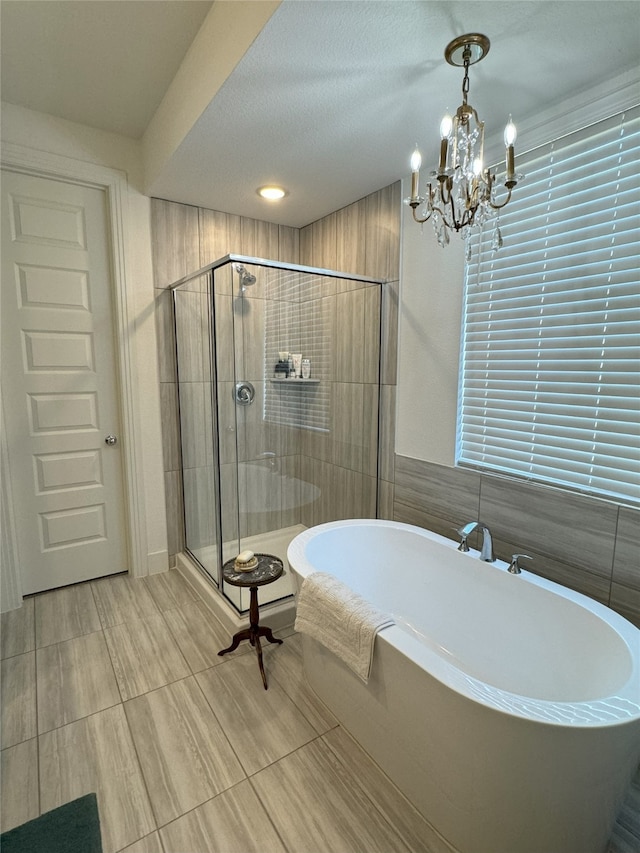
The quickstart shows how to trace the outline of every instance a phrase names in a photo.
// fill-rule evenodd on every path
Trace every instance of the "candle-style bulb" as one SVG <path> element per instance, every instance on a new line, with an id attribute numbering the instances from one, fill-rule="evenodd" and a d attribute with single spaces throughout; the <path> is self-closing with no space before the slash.
<path id="1" fill-rule="evenodd" d="M 505 128 L 504 133 L 504 143 L 507 148 L 514 145 L 517 137 L 517 131 L 514 123 L 510 114 L 509 120 Z"/>
<path id="2" fill-rule="evenodd" d="M 448 154 L 448 142 L 452 128 L 452 120 L 450 115 L 446 114 L 443 118 L 440 125 L 440 134 L 441 138 L 439 166 L 438 171 L 440 177 L 444 178 Z"/>
<path id="3" fill-rule="evenodd" d="M 448 139 L 451 134 L 453 124 L 451 116 L 446 113 L 441 122 L 440 127 L 440 136 L 442 140 Z"/>
<path id="4" fill-rule="evenodd" d="M 517 134 L 515 125 L 510 114 L 508 124 L 506 125 L 504 133 L 504 140 L 506 148 L 506 178 L 505 185 L 510 188 L 516 185 L 515 170 L 515 164 L 514 145 Z"/>
<path id="5" fill-rule="evenodd" d="M 419 171 L 422 160 L 420 153 L 416 145 L 416 147 L 411 157 L 410 164 L 412 174 L 411 177 L 411 200 L 414 205 L 414 209 L 419 200 L 418 190 L 419 176 Z"/>

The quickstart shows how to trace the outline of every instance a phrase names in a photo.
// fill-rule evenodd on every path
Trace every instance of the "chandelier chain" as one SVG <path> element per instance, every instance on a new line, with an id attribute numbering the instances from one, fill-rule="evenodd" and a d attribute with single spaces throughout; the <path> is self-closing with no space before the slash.
<path id="1" fill-rule="evenodd" d="M 464 70 L 464 75 L 462 85 L 463 105 L 467 106 L 467 98 L 470 86 L 469 75 L 469 69 L 471 54 L 468 45 L 465 49 L 463 56 Z"/>

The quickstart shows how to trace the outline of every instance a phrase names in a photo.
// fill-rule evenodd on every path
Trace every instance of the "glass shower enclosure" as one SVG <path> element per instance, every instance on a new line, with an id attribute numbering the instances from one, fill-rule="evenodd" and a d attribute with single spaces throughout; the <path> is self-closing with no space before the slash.
<path id="1" fill-rule="evenodd" d="M 223 583 L 222 564 L 244 550 L 276 555 L 284 561 L 285 573 L 278 581 L 260 590 L 261 605 L 288 597 L 294 593 L 285 555 L 290 541 L 306 527 L 344 518 L 376 517 L 377 499 L 381 299 L 381 280 L 231 254 L 172 285 L 173 294 L 186 551 L 207 577 L 241 614 L 249 609 L 249 591 Z"/>

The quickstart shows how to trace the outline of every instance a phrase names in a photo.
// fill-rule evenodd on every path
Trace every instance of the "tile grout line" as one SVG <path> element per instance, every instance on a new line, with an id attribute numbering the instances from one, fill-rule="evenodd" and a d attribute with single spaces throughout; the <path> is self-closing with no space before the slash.
<path id="1" fill-rule="evenodd" d="M 154 807 L 147 781 L 142 768 L 138 748 L 130 726 L 125 706 L 127 702 L 160 690 L 188 679 L 192 679 L 205 702 L 210 709 L 221 733 L 226 741 L 245 777 L 242 781 L 248 781 L 248 775 L 225 731 L 219 719 L 201 687 L 196 676 L 201 672 L 205 672 L 209 669 L 215 669 L 215 667 L 210 667 L 197 673 L 193 669 L 183 654 L 172 631 L 169 623 L 164 615 L 165 611 L 161 610 L 150 590 L 148 590 L 161 616 L 167 632 L 185 663 L 188 670 L 188 674 L 165 684 L 155 687 L 127 700 L 122 697 L 122 693 L 119 688 L 123 710 L 136 755 L 138 764 L 155 823 L 155 831 L 164 850 L 164 843 L 160 834 L 160 829 L 177 820 L 215 798 L 226 791 L 231 790 L 235 785 L 224 789 L 214 796 L 195 806 L 167 823 L 162 823 Z M 172 597 L 177 606 L 169 609 L 181 609 L 173 594 Z M 107 644 L 111 662 L 113 667 L 113 662 L 109 648 Z M 218 665 L 231 662 L 227 660 Z M 143 621 L 141 618 L 135 621 Z M 199 595 L 196 601 L 200 600 Z"/>
<path id="2" fill-rule="evenodd" d="M 263 801 L 254 783 L 253 778 L 256 774 L 253 774 L 248 780 L 252 790 L 265 813 L 269 822 L 273 828 L 276 835 L 280 841 L 284 850 L 289 850 L 287 845 L 267 806 Z M 302 747 L 297 748 L 301 749 Z"/>
<path id="3" fill-rule="evenodd" d="M 391 821 L 362 784 L 360 775 L 352 773 L 351 769 L 343 759 L 342 754 L 322 735 L 323 742 L 326 747 L 334 756 L 349 776 L 353 778 L 355 786 L 359 788 L 363 796 L 368 800 L 375 811 L 394 833 L 398 834 L 399 830 Z M 427 818 L 422 815 L 415 806 L 390 778 L 387 774 L 359 744 L 346 728 L 339 723 L 332 731 L 336 728 L 341 728 L 345 735 L 355 744 L 357 748 L 361 749 L 388 783 L 417 816 L 427 823 L 431 831 L 439 837 L 450 848 L 449 842 L 440 833 Z M 407 852 L 410 853 L 408 846 Z"/>
<path id="4" fill-rule="evenodd" d="M 171 851 L 166 851 L 161 835 L 161 830 L 165 829 L 175 823 L 181 820 L 186 816 L 192 814 L 199 809 L 214 801 L 219 797 L 233 790 L 242 784 L 250 781 L 250 777 L 245 776 L 245 778 L 224 789 L 218 793 L 204 801 L 195 805 L 179 815 L 164 823 L 156 827 L 156 831 L 163 845 L 163 849 L 165 849 L 165 853 L 171 853 Z"/>
<path id="5" fill-rule="evenodd" d="M 196 673 L 192 673 L 191 677 L 195 680 L 196 685 L 206 704 L 210 709 L 218 725 L 220 731 L 224 737 L 228 744 L 245 777 L 243 781 L 248 780 L 249 776 L 236 750 L 218 716 L 215 710 L 201 686 Z M 206 670 L 204 670 L 197 674 L 205 673 L 217 667 L 210 667 Z M 225 664 L 231 661 L 223 661 L 223 664 L 219 664 L 218 667 Z"/>
<path id="6" fill-rule="evenodd" d="M 105 631 L 105 628 L 98 608 L 95 594 L 92 583 L 90 585 L 92 595 L 100 621 L 103 640 L 108 654 L 112 672 L 113 674 L 120 698 L 120 703 L 124 704 L 122 693 L 115 669 L 111 652 Z"/>
<path id="7" fill-rule="evenodd" d="M 107 639 L 104 626 L 97 603 L 92 583 L 91 585 L 91 591 L 95 606 L 100 620 L 103 639 L 108 654 L 111 667 L 120 698 L 119 704 L 122 708 L 122 712 L 133 747 L 136 761 L 145 792 L 149 805 L 150 812 L 153 816 L 155 827 L 155 833 L 158 829 L 156 816 L 152 805 L 146 779 L 142 770 L 140 759 L 133 734 L 130 727 L 121 688 L 116 674 L 112 656 Z M 135 843 L 142 839 L 135 839 L 131 844 Z"/>
<path id="8" fill-rule="evenodd" d="M 137 764 L 149 805 L 150 811 L 153 816 L 153 820 L 155 825 L 154 831 L 158 833 L 159 827 L 158 818 L 154 807 L 146 777 L 144 773 L 138 749 L 134 735 L 130 725 L 125 706 L 124 700 L 121 704 L 125 721 L 133 747 L 134 752 Z M 134 841 L 130 842 L 128 846 L 142 839 L 137 839 Z M 142 838 L 147 837 L 142 835 Z"/>
<path id="9" fill-rule="evenodd" d="M 133 733 L 130 726 L 121 689 L 116 674 L 110 649 L 106 638 L 105 629 L 98 610 L 98 614 L 102 627 L 103 640 L 105 645 L 120 698 L 120 703 L 126 726 L 132 743 L 136 761 L 146 796 L 148 801 L 150 812 L 153 816 L 155 827 L 154 832 L 158 833 L 158 823 L 151 799 L 145 775 L 144 775 L 138 751 Z M 91 591 L 97 611 L 98 609 L 93 586 L 91 586 Z M 142 839 L 136 839 L 126 846 L 128 846 Z M 160 842 L 164 851 L 164 846 L 160 838 Z"/>
<path id="10" fill-rule="evenodd" d="M 40 752 L 40 735 L 38 729 L 38 693 L 37 674 L 36 621 L 36 596 L 33 597 L 33 636 L 34 658 L 34 677 L 35 683 L 34 687 L 35 695 L 36 746 L 36 771 L 38 783 L 38 815 L 42 815 L 42 788 L 40 766 L 41 761 Z"/>

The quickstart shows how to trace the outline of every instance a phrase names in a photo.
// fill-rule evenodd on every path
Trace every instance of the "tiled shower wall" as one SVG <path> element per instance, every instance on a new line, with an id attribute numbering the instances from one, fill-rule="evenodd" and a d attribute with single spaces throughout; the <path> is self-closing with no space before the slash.
<path id="1" fill-rule="evenodd" d="M 342 279 L 289 273 L 252 267 L 259 282 L 239 299 L 222 293 L 216 283 L 216 331 L 218 350 L 220 459 L 223 495 L 232 496 L 236 481 L 240 492 L 240 515 L 227 512 L 235 498 L 222 503 L 223 543 L 303 523 L 308 526 L 352 515 L 375 517 L 377 458 L 377 429 L 379 322 L 380 286 Z M 278 353 L 282 349 L 310 356 L 315 385 L 272 380 Z M 234 360 L 227 357 L 230 347 L 224 341 L 234 339 L 237 374 L 253 384 L 256 396 L 252 405 L 239 410 L 233 400 Z"/>
<path id="2" fill-rule="evenodd" d="M 165 482 L 170 556 L 184 548 L 184 539 L 174 335 L 168 285 L 228 253 L 234 253 L 332 269 L 389 280 L 382 292 L 382 311 L 386 329 L 396 330 L 399 256 L 400 182 L 300 230 L 156 199 L 152 199 L 152 227 L 159 347 Z M 321 484 L 323 496 L 331 492 L 340 496 L 337 504 L 321 499 L 305 507 L 300 521 L 308 525 L 345 515 L 360 501 L 361 515 L 375 514 L 376 462 L 367 452 L 353 458 L 349 451 L 349 425 L 357 420 L 371 423 L 376 401 L 371 399 L 370 389 L 377 384 L 364 351 L 361 358 L 337 352 L 338 369 L 332 386 L 333 404 L 341 406 L 345 412 L 330 444 L 306 439 L 299 450 L 300 477 Z M 393 462 L 393 413 L 395 406 L 395 382 L 396 342 L 395 331 L 382 339 L 382 434 L 384 450 L 380 467 L 384 478 L 381 494 L 389 515 Z M 378 322 L 364 289 L 335 293 L 336 339 L 363 340 L 363 328 Z"/>
<path id="3" fill-rule="evenodd" d="M 172 318 L 171 294 L 167 289 L 172 283 L 226 254 L 235 253 L 295 263 L 299 261 L 299 230 L 163 200 L 152 199 L 152 239 L 161 396 L 161 410 L 169 555 L 171 560 L 184 549 L 183 502 L 178 417 L 178 394 L 176 378 L 175 341 Z"/>
<path id="4" fill-rule="evenodd" d="M 397 182 L 300 230 L 300 263 L 383 279 L 381 307 L 380 395 L 378 507 L 378 517 L 392 517 L 395 433 L 395 398 L 396 394 L 401 194 L 401 183 Z M 304 462 L 325 483 L 332 483 L 336 477 L 340 478 L 344 506 L 336 508 L 335 517 L 350 517 L 349 506 L 354 504 L 349 493 L 359 485 L 368 490 L 367 502 L 373 508 L 375 504 L 375 482 L 370 464 L 359 479 L 356 470 L 344 468 L 344 462 L 334 456 L 334 464 L 328 467 L 320 443 L 310 443 L 305 452 Z M 337 341 L 363 340 L 363 328 L 377 322 L 376 318 L 368 316 L 364 290 L 339 294 L 338 326 Z M 364 388 L 363 417 L 372 404 L 366 396 L 372 365 L 365 359 L 352 361 L 341 356 L 335 392 L 352 401 L 354 388 Z M 307 525 L 319 523 L 318 512 L 325 512 L 317 505 L 302 521 Z M 345 446 L 349 428 L 348 417 L 340 424 Z"/>

